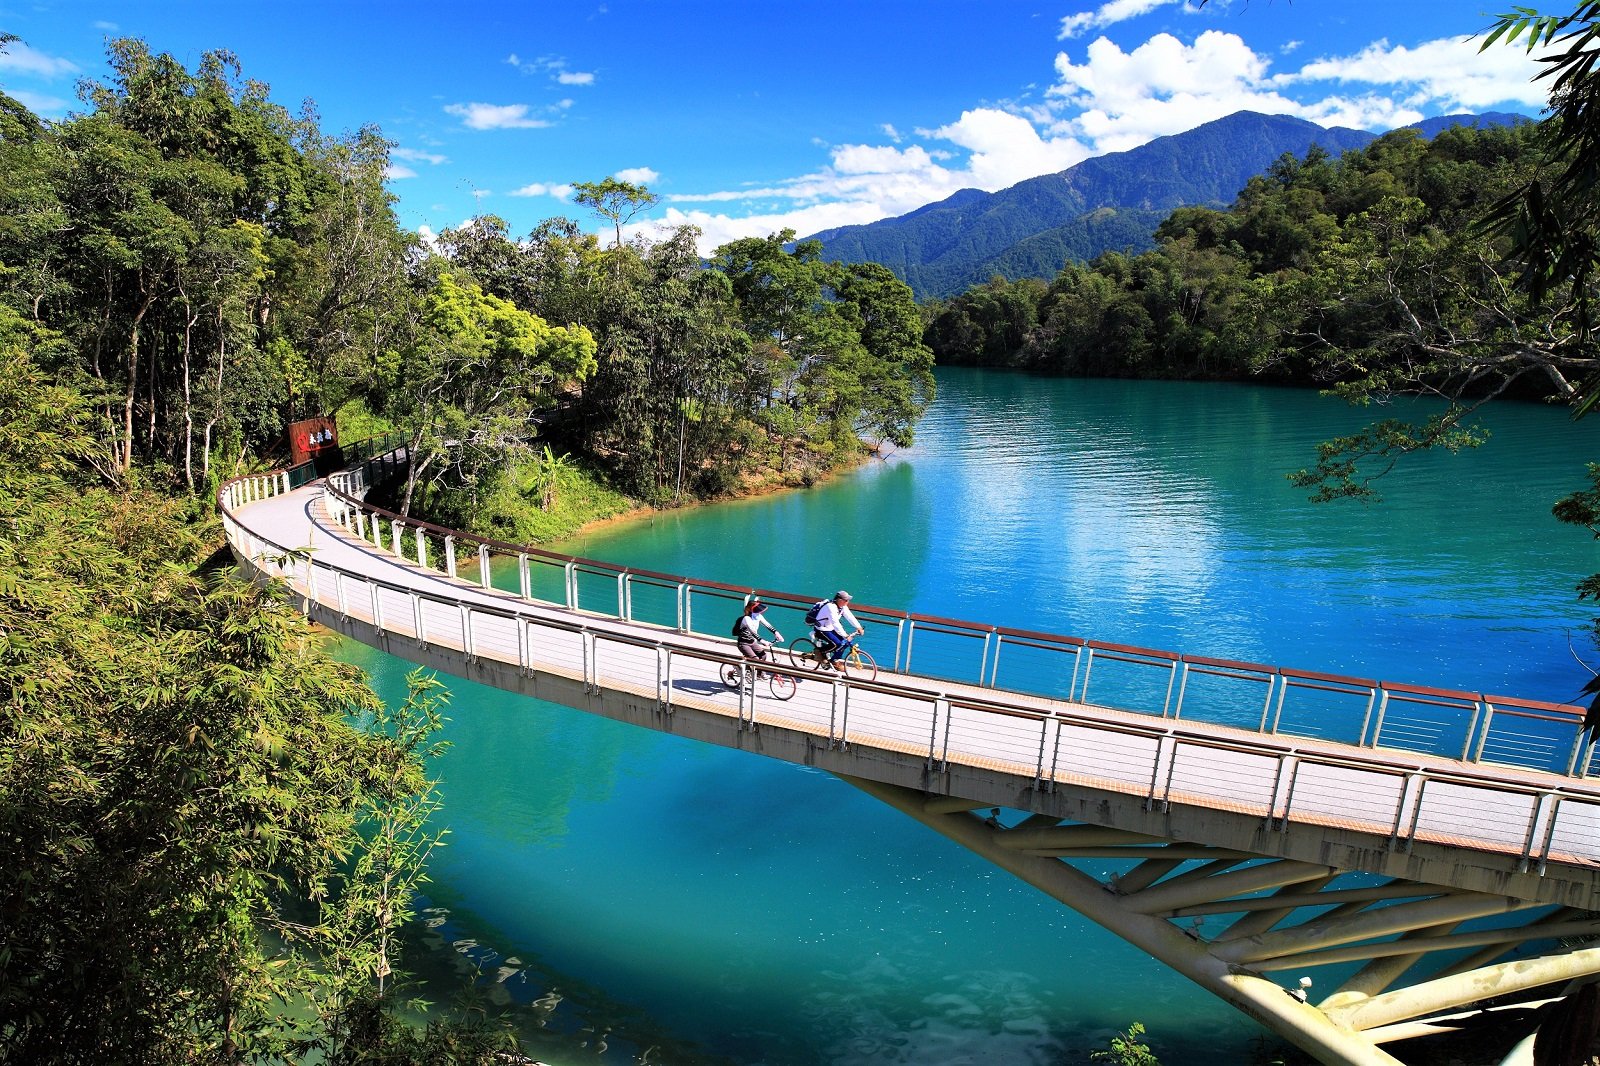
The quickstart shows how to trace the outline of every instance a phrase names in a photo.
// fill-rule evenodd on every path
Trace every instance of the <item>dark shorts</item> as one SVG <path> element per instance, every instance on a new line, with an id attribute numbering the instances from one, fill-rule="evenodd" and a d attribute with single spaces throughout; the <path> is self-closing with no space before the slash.
<path id="1" fill-rule="evenodd" d="M 767 656 L 767 652 L 760 643 L 739 641 L 737 645 L 741 654 L 747 658 L 755 660 L 764 660 Z"/>

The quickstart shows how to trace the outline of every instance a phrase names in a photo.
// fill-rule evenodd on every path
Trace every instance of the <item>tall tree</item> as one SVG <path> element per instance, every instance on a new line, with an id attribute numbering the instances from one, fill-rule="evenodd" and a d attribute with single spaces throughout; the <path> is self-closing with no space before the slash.
<path id="1" fill-rule="evenodd" d="M 383 411 L 410 431 L 407 473 L 402 508 L 408 515 L 417 486 L 426 478 L 452 474 L 455 485 L 470 484 L 482 470 L 514 451 L 530 451 L 536 430 L 533 414 L 562 388 L 586 378 L 595 368 L 595 341 L 583 326 L 555 327 L 468 282 L 460 283 L 446 270 L 429 279 L 413 298 L 413 316 L 403 346 L 386 352 L 381 365 Z"/>

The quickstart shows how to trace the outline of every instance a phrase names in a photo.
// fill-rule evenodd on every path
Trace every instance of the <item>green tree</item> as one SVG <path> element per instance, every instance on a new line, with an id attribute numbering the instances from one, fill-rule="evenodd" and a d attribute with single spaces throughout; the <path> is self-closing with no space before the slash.
<path id="1" fill-rule="evenodd" d="M 1520 284 L 1536 303 L 1551 298 L 1571 305 L 1574 343 L 1587 343 L 1593 329 L 1596 271 L 1600 259 L 1600 123 L 1600 81 L 1595 78 L 1595 65 L 1600 56 L 1600 1 L 1584 0 L 1566 14 L 1544 15 L 1531 8 L 1519 8 L 1498 17 L 1480 48 L 1523 43 L 1529 52 L 1544 46 L 1542 79 L 1550 79 L 1551 117 L 1539 126 L 1547 166 L 1502 199 L 1486 219 L 1491 227 L 1511 237 L 1511 256 L 1521 267 Z M 1587 411 L 1600 397 L 1600 374 L 1590 374 L 1577 401 L 1579 411 Z"/>
<path id="2" fill-rule="evenodd" d="M 657 204 L 661 198 L 643 185 L 622 181 L 609 175 L 600 182 L 577 182 L 573 184 L 575 202 L 592 210 L 602 218 L 612 223 L 615 230 L 615 251 L 623 247 L 622 227 L 640 214 Z"/>
<path id="3" fill-rule="evenodd" d="M 383 367 L 382 411 L 411 434 L 402 511 L 409 514 L 416 487 L 426 478 L 469 486 L 486 469 L 516 452 L 529 451 L 535 430 L 533 414 L 561 388 L 586 378 L 595 368 L 595 341 L 583 326 L 555 327 L 468 282 L 460 283 L 443 271 L 414 297 L 413 321 L 404 347 L 390 352 Z"/>

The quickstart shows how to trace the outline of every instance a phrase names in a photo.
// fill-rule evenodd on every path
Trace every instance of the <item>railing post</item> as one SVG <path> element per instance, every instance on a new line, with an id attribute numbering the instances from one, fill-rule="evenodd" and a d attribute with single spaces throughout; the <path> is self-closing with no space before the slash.
<path id="1" fill-rule="evenodd" d="M 472 612 L 466 603 L 460 601 L 458 605 L 462 626 L 462 642 L 463 650 L 469 663 L 474 662 L 476 658 L 471 622 Z"/>
<path id="2" fill-rule="evenodd" d="M 481 587 L 488 590 L 492 587 L 490 562 L 488 545 L 479 544 L 479 566 Z"/>
<path id="3" fill-rule="evenodd" d="M 447 533 L 443 539 L 443 548 L 446 572 L 449 577 L 453 578 L 457 577 L 457 567 L 454 535 Z"/>
<path id="4" fill-rule="evenodd" d="M 977 682 L 980 687 L 984 686 L 990 654 L 992 639 L 994 633 L 992 627 L 983 637 L 983 645 L 980 662 L 979 676 Z"/>
<path id="5" fill-rule="evenodd" d="M 415 530 L 415 535 L 417 551 L 417 562 L 419 566 L 424 569 L 428 568 L 427 556 L 426 537 L 424 529 L 419 525 Z"/>
<path id="6" fill-rule="evenodd" d="M 576 609 L 578 600 L 576 574 L 574 562 L 569 561 L 563 565 L 565 587 L 564 592 L 564 603 L 570 609 Z"/>
<path id="7" fill-rule="evenodd" d="M 349 616 L 347 597 L 345 586 L 345 576 L 343 571 L 334 570 L 336 598 L 338 607 L 341 617 L 347 620 Z"/>
<path id="8" fill-rule="evenodd" d="M 1473 714 L 1469 722 L 1460 757 L 1461 761 L 1469 761 L 1469 755 L 1475 734 L 1478 730 L 1480 715 L 1484 705 L 1481 698 L 1474 702 Z"/>
<path id="9" fill-rule="evenodd" d="M 529 568 L 529 557 L 527 553 L 523 552 L 517 555 L 518 562 L 519 584 L 521 595 L 524 599 L 531 599 L 531 578 Z"/>
<path id="10" fill-rule="evenodd" d="M 915 620 L 905 620 L 905 663 L 903 669 L 909 673 L 912 668 L 912 651 L 915 633 Z"/>
<path id="11" fill-rule="evenodd" d="M 1378 690 L 1377 703 L 1372 735 L 1370 740 L 1363 739 L 1363 743 L 1370 747 L 1378 746 L 1386 714 L 1388 698 L 1388 692 L 1380 686 Z"/>
<path id="12" fill-rule="evenodd" d="M 1269 831 L 1280 825 L 1286 831 L 1288 823 L 1289 810 L 1293 784 L 1298 765 L 1298 756 L 1291 753 L 1280 757 L 1267 819 L 1267 827 Z M 1281 817 L 1278 812 L 1281 797 L 1283 802 L 1283 812 Z"/>
<path id="13" fill-rule="evenodd" d="M 397 519 L 391 521 L 391 529 L 392 553 L 398 558 L 403 558 L 402 551 L 402 546 L 404 523 Z"/>
<path id="14" fill-rule="evenodd" d="M 996 631 L 994 652 L 990 667 L 989 687 L 993 688 L 997 687 L 1000 654 L 1003 643 L 1003 636 Z"/>
<path id="15" fill-rule="evenodd" d="M 596 657 L 597 653 L 595 635 L 592 630 L 584 629 L 581 634 L 581 643 L 583 652 L 584 680 L 585 690 L 591 693 L 598 693 L 599 689 L 597 680 L 598 672 Z"/>
<path id="16" fill-rule="evenodd" d="M 1405 819 L 1405 812 L 1409 808 L 1412 813 L 1406 836 L 1407 850 L 1409 852 L 1410 840 L 1415 834 L 1415 829 L 1418 821 L 1427 778 L 1421 773 L 1414 772 L 1406 774 L 1404 783 L 1395 813 L 1395 822 L 1392 828 L 1389 845 L 1392 851 L 1400 840 L 1400 828 Z"/>
<path id="17" fill-rule="evenodd" d="M 1274 690 L 1277 686 L 1281 678 L 1274 667 L 1274 672 L 1268 676 L 1268 685 L 1264 699 L 1261 720 L 1257 732 L 1266 732 L 1265 725 L 1273 704 Z"/>
<path id="18" fill-rule="evenodd" d="M 1081 689 L 1078 693 L 1074 702 L 1087 704 L 1090 678 L 1093 662 L 1093 648 L 1087 644 L 1082 646 L 1083 674 Z"/>
<path id="19" fill-rule="evenodd" d="M 427 643 L 424 626 L 424 620 L 421 596 L 413 590 L 410 594 L 412 603 L 415 638 L 419 646 L 426 647 Z"/>
<path id="20" fill-rule="evenodd" d="M 933 701 L 930 728 L 930 737 L 928 763 L 930 770 L 934 766 L 937 750 L 940 714 L 942 709 L 947 721 L 949 714 L 949 702 L 943 695 L 935 697 Z"/>
<path id="21" fill-rule="evenodd" d="M 906 619 L 902 617 L 897 624 L 896 640 L 895 645 L 894 669 L 898 673 L 902 668 L 901 664 L 902 642 L 905 636 L 906 624 Z"/>
<path id="22" fill-rule="evenodd" d="M 1035 790 L 1039 789 L 1044 777 L 1044 757 L 1048 742 L 1049 726 L 1054 719 L 1050 717 L 1040 717 L 1040 738 L 1036 769 L 1036 775 L 1034 785 Z"/>
<path id="23" fill-rule="evenodd" d="M 1531 861 L 1534 848 L 1539 835 L 1539 830 L 1547 817 L 1551 817 L 1551 823 L 1553 828 L 1553 812 L 1551 808 L 1555 798 L 1553 792 L 1541 791 L 1531 814 L 1522 855 L 1518 868 L 1518 872 L 1526 872 Z"/>
<path id="24" fill-rule="evenodd" d="M 660 691 L 665 693 L 664 708 L 665 713 L 669 715 L 675 713 L 672 702 L 673 692 L 673 663 L 672 648 L 663 646 L 660 650 L 663 654 L 664 660 L 662 671 L 664 675 L 660 679 Z"/>
<path id="25" fill-rule="evenodd" d="M 375 583 L 369 583 L 373 625 L 375 630 L 382 631 L 384 627 L 381 608 L 380 587 Z"/>
<path id="26" fill-rule="evenodd" d="M 1483 713 L 1481 729 L 1478 733 L 1476 745 L 1468 761 L 1477 762 L 1481 761 L 1484 748 L 1490 732 L 1492 728 L 1494 707 L 1484 698 L 1480 703 Z M 1469 731 L 1469 741 L 1472 735 Z M 1570 774 L 1570 765 L 1568 771 Z"/>
<path id="27" fill-rule="evenodd" d="M 1165 806 L 1169 801 L 1171 777 L 1175 769 L 1176 757 L 1176 741 L 1171 733 L 1164 733 L 1158 740 L 1157 750 L 1153 760 L 1151 779 L 1146 802 L 1146 810 L 1151 810 L 1157 801 L 1158 787 L 1165 781 L 1161 791 L 1162 798 L 1160 802 Z"/>
<path id="28" fill-rule="evenodd" d="M 1591 732 L 1580 727 L 1575 736 L 1573 746 L 1568 761 L 1566 773 L 1581 778 L 1587 777 L 1592 758 Z"/>
<path id="29" fill-rule="evenodd" d="M 1169 673 L 1169 683 L 1164 699 L 1162 714 L 1163 719 L 1169 717 L 1169 708 L 1173 719 L 1181 718 L 1183 700 L 1186 690 L 1189 664 L 1181 659 L 1173 660 Z M 1178 689 L 1176 705 L 1173 704 L 1173 687 L 1176 682 Z"/>
<path id="30" fill-rule="evenodd" d="M 627 578 L 626 570 L 618 573 L 617 578 L 617 618 L 626 621 L 629 617 L 626 590 Z"/>

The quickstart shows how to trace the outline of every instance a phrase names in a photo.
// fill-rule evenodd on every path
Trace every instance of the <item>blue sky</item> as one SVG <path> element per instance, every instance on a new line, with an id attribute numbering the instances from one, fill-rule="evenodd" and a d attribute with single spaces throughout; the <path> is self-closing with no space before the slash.
<path id="1" fill-rule="evenodd" d="M 1539 114 L 1545 95 L 1530 83 L 1536 65 L 1521 50 L 1501 47 L 1479 56 L 1473 36 L 1512 0 L 1488 6 L 1472 0 L 1183 0 L 1039 3 L 1032 0 L 810 0 L 804 4 L 690 0 L 528 0 L 472 4 L 324 0 L 320 2 L 0 0 L 0 29 L 22 39 L 0 58 L 0 88 L 49 119 L 77 110 L 76 81 L 105 76 L 104 40 L 132 35 L 194 68 L 205 50 L 226 48 L 292 112 L 311 98 L 330 133 L 375 123 L 395 145 L 389 183 L 404 225 L 433 234 L 483 212 L 502 216 L 515 236 L 558 214 L 600 227 L 570 200 L 570 183 L 616 175 L 648 186 L 664 200 L 636 230 L 692 223 L 703 229 L 702 248 L 787 227 L 801 234 L 898 215 L 970 186 L 992 191 L 1247 108 L 1379 131 L 1441 113 L 1494 110 Z"/>

